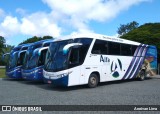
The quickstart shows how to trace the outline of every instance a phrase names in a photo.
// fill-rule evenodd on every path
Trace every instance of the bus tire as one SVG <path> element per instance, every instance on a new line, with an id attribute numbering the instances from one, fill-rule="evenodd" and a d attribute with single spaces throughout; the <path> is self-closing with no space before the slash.
<path id="1" fill-rule="evenodd" d="M 140 75 L 139 78 L 140 82 L 141 81 L 145 80 L 146 76 L 145 75 L 145 71 L 143 70 L 141 70 L 139 74 Z"/>
<path id="2" fill-rule="evenodd" d="M 97 87 L 99 80 L 98 81 L 98 76 L 94 73 L 92 73 L 89 78 L 88 83 L 88 87 L 93 88 Z"/>

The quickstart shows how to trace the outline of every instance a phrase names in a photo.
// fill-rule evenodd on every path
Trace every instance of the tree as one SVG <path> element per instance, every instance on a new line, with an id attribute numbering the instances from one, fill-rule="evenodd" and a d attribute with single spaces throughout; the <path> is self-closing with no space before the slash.
<path id="1" fill-rule="evenodd" d="M 118 31 L 117 31 L 120 36 L 125 34 L 137 28 L 138 28 L 139 25 L 140 24 L 135 21 L 134 21 L 132 22 L 131 22 L 127 24 L 121 24 L 119 28 L 118 27 Z"/>
<path id="2" fill-rule="evenodd" d="M 53 37 L 51 36 L 43 36 L 42 40 L 43 38 L 43 40 L 48 39 L 53 39 Z"/>
<path id="3" fill-rule="evenodd" d="M 6 42 L 4 38 L 5 37 L 0 36 L 0 52 L 1 54 L 2 50 L 5 46 L 5 42 Z"/>
<path id="4" fill-rule="evenodd" d="M 5 37 L 0 36 L 0 65 L 4 65 L 5 63 L 2 59 L 2 58 L 3 53 L 4 55 L 3 50 L 5 46 L 5 42 L 6 42 L 4 38 Z"/>
<path id="5" fill-rule="evenodd" d="M 2 53 L 10 53 L 11 51 L 14 47 L 15 46 L 8 45 L 4 45 L 6 46 L 2 49 Z"/>
<path id="6" fill-rule="evenodd" d="M 158 61 L 160 64 L 160 57 L 159 59 L 160 55 L 160 23 L 147 23 L 143 25 L 142 25 L 139 27 L 121 36 L 121 38 L 135 41 L 142 43 L 151 45 L 155 45 L 157 47 L 158 51 Z"/>

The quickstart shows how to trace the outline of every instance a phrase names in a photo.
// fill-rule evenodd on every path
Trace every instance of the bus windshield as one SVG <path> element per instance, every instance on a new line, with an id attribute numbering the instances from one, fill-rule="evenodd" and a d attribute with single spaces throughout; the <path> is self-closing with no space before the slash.
<path id="1" fill-rule="evenodd" d="M 25 55 L 25 57 L 23 61 L 23 68 L 26 69 L 27 69 L 29 65 L 31 62 L 30 61 L 32 57 L 33 51 L 37 48 L 41 47 L 43 45 L 41 44 L 37 45 L 33 45 L 29 47 Z M 36 64 L 34 62 L 31 64 Z M 35 60 L 35 57 L 32 59 Z"/>
<path id="2" fill-rule="evenodd" d="M 73 40 L 63 40 L 65 41 L 60 41 L 51 43 L 50 47 L 49 48 L 49 52 L 48 50 L 47 57 L 49 59 L 45 60 L 47 61 L 45 66 L 47 70 L 51 71 L 60 70 L 58 69 L 63 69 L 67 66 L 66 62 L 67 58 L 67 54 L 64 55 L 63 52 L 63 47 L 68 44 L 68 43 L 72 41 Z"/>
<path id="3" fill-rule="evenodd" d="M 90 38 L 76 38 L 78 39 L 71 40 L 67 40 L 59 41 L 51 43 L 50 47 L 49 48 L 49 52 L 47 54 L 47 58 L 45 66 L 44 70 L 45 69 L 47 71 L 55 72 L 57 71 L 64 70 L 68 68 L 74 67 L 74 66 L 82 64 L 84 60 L 90 45 L 92 41 L 92 39 Z M 73 48 L 69 48 L 69 50 L 67 54 L 64 54 L 63 51 L 64 46 L 71 43 L 82 43 L 82 46 L 81 47 Z"/>
<path id="4" fill-rule="evenodd" d="M 12 68 L 16 67 L 17 65 L 18 56 L 18 52 L 14 52 L 10 57 L 9 63 L 9 67 Z"/>
<path id="5" fill-rule="evenodd" d="M 32 68 L 36 67 L 38 62 L 38 57 L 39 57 L 36 53 L 35 55 L 31 57 L 31 58 L 28 62 L 28 68 Z"/>

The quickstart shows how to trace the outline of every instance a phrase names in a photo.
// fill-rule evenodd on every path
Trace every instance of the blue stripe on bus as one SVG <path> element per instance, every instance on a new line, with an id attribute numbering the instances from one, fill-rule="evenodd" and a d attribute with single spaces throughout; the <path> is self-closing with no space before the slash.
<path id="1" fill-rule="evenodd" d="M 127 78 L 127 79 L 131 79 L 130 78 L 135 71 L 136 73 L 136 70 L 137 66 L 142 62 L 138 62 L 140 61 L 142 57 L 141 57 L 144 50 L 145 50 L 145 46 L 142 46 L 139 52 L 141 54 L 137 55 L 139 57 L 136 57 L 137 59 L 132 69 L 132 70 Z"/>
<path id="2" fill-rule="evenodd" d="M 136 58 L 137 55 L 139 51 L 141 46 L 142 46 L 142 44 L 138 46 L 135 52 L 131 62 L 125 74 L 122 79 L 123 81 L 125 79 L 132 67 L 134 62 L 135 62 Z"/>
<path id="3" fill-rule="evenodd" d="M 135 76 L 137 76 L 139 71 L 142 66 L 142 65 L 144 62 L 147 50 L 148 50 L 148 47 L 146 47 L 145 50 L 144 55 L 142 55 L 143 57 L 136 71 L 132 77 L 130 77 L 130 79 L 135 78 L 137 77 Z"/>

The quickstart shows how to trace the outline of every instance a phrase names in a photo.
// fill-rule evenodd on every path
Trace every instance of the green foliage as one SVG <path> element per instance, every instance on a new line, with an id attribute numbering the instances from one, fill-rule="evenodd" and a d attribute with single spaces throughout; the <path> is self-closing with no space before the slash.
<path id="1" fill-rule="evenodd" d="M 7 53 L 11 52 L 11 50 L 15 47 L 10 45 L 5 45 L 5 46 L 2 50 L 3 53 Z"/>
<path id="2" fill-rule="evenodd" d="M 4 38 L 5 37 L 0 36 L 0 52 L 1 54 L 2 50 L 5 46 L 5 42 L 6 42 Z"/>
<path id="3" fill-rule="evenodd" d="M 36 42 L 42 40 L 49 39 L 53 39 L 53 37 L 51 36 L 47 36 L 39 37 L 35 36 L 31 38 L 29 38 L 18 45 L 23 44 Z"/>
<path id="4" fill-rule="evenodd" d="M 131 31 L 126 34 L 122 35 L 121 38 L 135 41 L 146 44 L 153 45 L 157 46 L 158 52 L 158 60 L 160 63 L 160 23 L 147 23 Z"/>
<path id="5" fill-rule="evenodd" d="M 6 62 L 2 61 L 3 49 L 4 47 L 5 49 L 5 42 L 6 42 L 4 38 L 5 37 L 0 36 L 0 65 L 4 65 L 5 63 Z"/>
<path id="6" fill-rule="evenodd" d="M 119 28 L 118 27 L 118 31 L 117 31 L 119 35 L 123 35 L 137 28 L 138 28 L 139 25 L 140 24 L 135 21 L 125 24 L 121 24 Z"/>
<path id="7" fill-rule="evenodd" d="M 6 77 L 5 73 L 5 69 L 4 68 L 0 68 L 0 78 L 5 78 Z"/>

